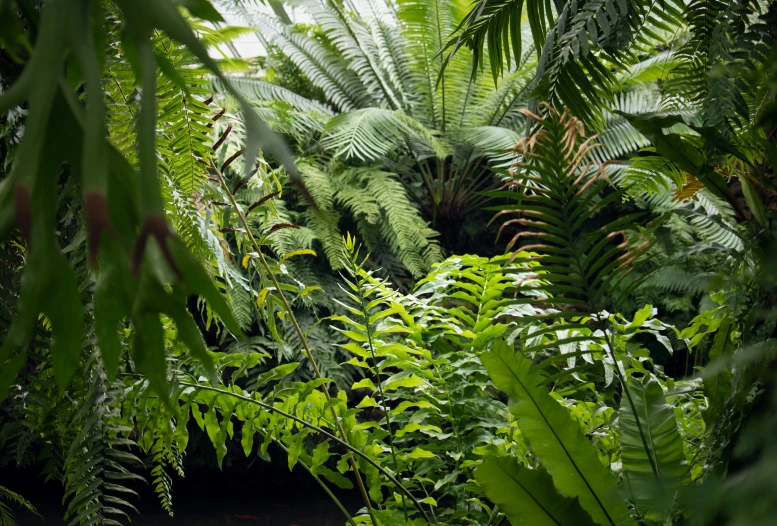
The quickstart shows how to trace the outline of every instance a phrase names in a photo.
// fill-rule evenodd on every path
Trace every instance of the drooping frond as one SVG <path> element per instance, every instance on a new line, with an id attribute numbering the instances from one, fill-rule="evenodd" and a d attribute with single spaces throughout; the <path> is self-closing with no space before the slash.
<path id="1" fill-rule="evenodd" d="M 10 506 L 24 510 L 31 513 L 37 514 L 36 508 L 25 498 L 21 495 L 12 491 L 4 486 L 0 486 L 0 526 L 18 526 Z"/>
<path id="2" fill-rule="evenodd" d="M 124 437 L 128 429 L 121 427 L 119 416 L 123 392 L 122 385 L 111 385 L 105 376 L 100 362 L 95 353 L 89 361 L 93 364 L 89 373 L 92 379 L 71 424 L 78 431 L 66 453 L 63 478 L 65 489 L 64 500 L 67 504 L 65 519 L 71 524 L 85 525 L 90 524 L 120 525 L 122 518 L 129 518 L 127 513 L 131 510 L 138 511 L 126 498 L 137 494 L 126 486 L 128 480 L 144 480 L 131 470 L 143 465 L 141 461 L 130 449 L 136 442 Z"/>
<path id="3" fill-rule="evenodd" d="M 476 128 L 465 130 L 466 136 L 466 141 L 474 147 L 472 158 L 483 157 L 489 160 L 494 167 L 504 168 L 508 168 L 514 164 L 516 159 L 515 145 L 521 140 L 521 135 L 508 129 L 494 126 L 481 126 Z"/>
<path id="4" fill-rule="evenodd" d="M 344 171 L 327 174 L 332 178 L 334 209 L 324 209 L 316 213 L 309 212 L 310 225 L 316 232 L 333 266 L 339 267 L 341 244 L 336 219 L 340 217 L 338 210 L 347 211 L 357 221 L 357 227 L 362 235 L 369 232 L 365 239 L 371 251 L 381 242 L 386 244 L 401 263 L 415 277 L 421 276 L 430 269 L 433 264 L 441 260 L 441 251 L 436 239 L 437 233 L 433 231 L 410 203 L 405 189 L 393 174 L 374 168 L 345 169 Z"/>
<path id="5" fill-rule="evenodd" d="M 472 4 L 470 11 L 457 27 L 454 35 L 448 37 L 444 50 L 447 54 L 447 64 L 462 46 L 468 46 L 473 52 L 472 72 L 474 76 L 486 62 L 490 63 L 492 75 L 495 81 L 504 71 L 506 62 L 508 70 L 512 57 L 517 63 L 523 52 L 521 29 L 524 16 L 529 20 L 535 44 L 539 49 L 543 45 L 548 26 L 554 22 L 555 13 L 549 3 L 539 0 L 483 0 Z"/>
<path id="6" fill-rule="evenodd" d="M 502 0 L 498 2 L 480 2 L 473 5 L 469 14 L 459 28 L 459 32 L 450 38 L 446 46 L 454 53 L 464 45 L 474 49 L 476 62 L 482 62 L 486 54 L 490 60 L 492 73 L 495 79 L 503 73 L 505 58 L 521 56 L 520 20 L 525 6 L 540 59 L 537 68 L 535 85 L 540 95 L 554 102 L 560 101 L 575 114 L 596 121 L 599 117 L 595 107 L 611 96 L 614 80 L 606 62 L 623 63 L 631 47 L 660 44 L 666 45 L 672 37 L 672 29 L 682 27 L 683 3 L 678 0 L 660 3 L 639 1 L 635 2 L 604 0 L 557 3 L 555 12 L 547 2 Z"/>
<path id="7" fill-rule="evenodd" d="M 600 163 L 604 163 L 611 160 L 626 159 L 636 155 L 641 149 L 649 146 L 650 142 L 640 133 L 623 117 L 612 112 L 619 111 L 631 114 L 641 114 L 656 111 L 658 102 L 653 94 L 646 90 L 634 90 L 616 95 L 611 109 L 605 113 L 605 126 L 597 142 L 603 146 L 591 150 L 591 158 Z"/>
<path id="8" fill-rule="evenodd" d="M 280 86 L 258 79 L 246 77 L 232 77 L 229 82 L 232 86 L 246 98 L 249 102 L 260 102 L 283 101 L 288 103 L 295 109 L 306 112 L 317 112 L 326 115 L 331 115 L 334 113 L 329 108 L 315 101 L 308 99 Z M 225 93 L 222 81 L 218 79 L 214 79 L 213 84 L 217 91 Z"/>
<path id="9" fill-rule="evenodd" d="M 357 75 L 366 90 L 379 106 L 397 110 L 402 107 L 402 97 L 398 87 L 392 81 L 391 71 L 382 67 L 380 61 L 381 55 L 369 29 L 347 13 L 335 2 L 312 0 L 305 0 L 303 4 L 305 9 L 323 29 L 341 54 L 349 69 Z"/>
<path id="10" fill-rule="evenodd" d="M 319 41 L 297 31 L 293 28 L 286 26 L 282 26 L 265 17 L 261 17 L 262 28 L 271 35 L 271 41 L 279 46 L 282 52 L 292 60 L 314 85 L 322 89 L 325 95 L 338 110 L 345 111 L 364 106 L 371 100 L 371 96 L 354 72 L 350 70 L 342 55 L 327 47 Z"/>
<path id="11" fill-rule="evenodd" d="M 188 93 L 165 76 L 161 77 L 157 86 L 159 111 L 157 124 L 160 130 L 157 137 L 158 147 L 162 153 L 160 167 L 172 180 L 177 189 L 187 194 L 191 194 L 201 189 L 207 179 L 207 163 L 212 153 L 209 125 L 214 112 L 203 102 L 211 97 L 210 84 L 207 69 L 198 65 L 197 59 L 182 47 L 175 45 L 171 39 L 159 38 L 156 44 L 157 51 L 177 73 L 185 83 Z"/>

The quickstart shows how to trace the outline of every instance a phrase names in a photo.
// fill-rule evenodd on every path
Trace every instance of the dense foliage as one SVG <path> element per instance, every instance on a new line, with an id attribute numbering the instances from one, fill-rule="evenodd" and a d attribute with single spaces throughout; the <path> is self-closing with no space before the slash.
<path id="1" fill-rule="evenodd" d="M 194 432 L 211 442 L 219 467 L 240 455 L 302 468 L 332 500 L 348 524 L 396 525 L 771 524 L 776 513 L 777 411 L 777 205 L 774 169 L 777 159 L 777 6 L 774 2 L 543 0 L 296 2 L 309 20 L 295 25 L 280 2 L 270 1 L 274 15 L 247 0 L 223 0 L 217 6 L 243 18 L 247 27 L 227 27 L 209 0 L 0 0 L 0 465 L 39 471 L 62 486 L 67 524 L 124 524 L 135 511 L 137 482 L 149 482 L 165 511 L 174 514 L 173 480 L 193 468 L 186 456 Z M 0 526 L 15 524 L 14 513 L 35 512 L 34 499 L 0 485 Z M 267 54 L 254 62 L 223 53 L 239 35 L 257 32 Z M 347 490 L 363 499 L 359 510 L 337 497 Z"/>

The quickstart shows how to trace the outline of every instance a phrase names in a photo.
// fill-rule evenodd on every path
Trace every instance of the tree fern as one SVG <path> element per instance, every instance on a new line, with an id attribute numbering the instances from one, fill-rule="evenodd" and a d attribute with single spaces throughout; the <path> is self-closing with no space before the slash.
<path id="1" fill-rule="evenodd" d="M 384 161 L 398 174 L 431 227 L 450 224 L 450 237 L 466 215 L 477 214 L 486 197 L 472 195 L 476 191 L 493 189 L 494 182 L 491 167 L 503 167 L 509 160 L 508 143 L 519 135 L 509 128 L 523 127 L 524 118 L 518 110 L 526 105 L 534 61 L 530 52 L 525 53 L 496 91 L 490 80 L 470 75 L 472 57 L 463 53 L 458 54 L 448 63 L 446 77 L 436 81 L 445 58 L 436 52 L 464 15 L 464 5 L 460 2 L 439 2 L 435 0 L 401 1 L 393 10 L 374 3 L 357 12 L 361 19 L 335 3 L 306 2 L 304 8 L 322 28 L 320 37 L 262 19 L 284 53 L 315 85 L 324 87 L 325 96 L 340 113 L 328 119 L 319 142 L 312 141 L 316 133 L 294 133 L 293 137 L 304 154 L 322 152 L 321 160 L 334 157 L 357 167 L 359 161 Z M 308 50 L 316 49 L 321 66 L 338 72 L 358 80 L 359 86 L 340 90 L 361 98 L 348 104 L 338 102 L 345 98 L 313 71 L 308 56 L 290 47 L 287 40 L 293 36 Z M 277 93 L 276 100 L 290 99 L 285 93 Z M 341 57 L 349 57 L 347 65 Z"/>

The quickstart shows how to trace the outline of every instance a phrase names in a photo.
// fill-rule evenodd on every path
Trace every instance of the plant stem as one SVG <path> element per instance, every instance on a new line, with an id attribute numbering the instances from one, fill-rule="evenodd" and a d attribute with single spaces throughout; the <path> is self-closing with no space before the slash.
<path id="1" fill-rule="evenodd" d="M 317 482 L 343 513 L 351 526 L 356 526 L 356 524 L 352 517 L 340 501 L 329 488 L 320 478 L 319 476 L 312 471 L 310 467 L 301 460 L 299 458 L 297 461 Z M 281 441 L 276 438 L 271 436 L 272 440 L 288 454 L 289 450 Z"/>
<path id="2" fill-rule="evenodd" d="M 235 200 L 234 196 L 227 185 L 222 173 L 212 162 L 212 168 L 216 174 L 222 188 L 228 197 L 233 208 L 237 214 L 244 229 L 262 265 L 271 279 L 277 293 L 283 304 L 303 347 L 304 352 L 312 367 L 317 378 L 322 379 L 323 377 L 314 358 L 305 336 L 301 329 L 292 309 L 279 284 L 250 229 L 245 215 Z M 371 502 L 354 457 L 350 453 L 349 461 L 373 525 L 378 526 L 378 522 L 375 518 Z M 331 412 L 339 434 L 343 442 L 348 443 L 347 436 L 333 406 Z M 321 389 L 327 400 L 332 400 L 328 390 L 328 384 L 322 384 Z"/>
<path id="3" fill-rule="evenodd" d="M 294 421 L 306 427 L 319 433 L 329 439 L 339 444 L 350 452 L 362 458 L 371 465 L 377 469 L 383 474 L 412 501 L 427 522 L 431 522 L 428 516 L 421 506 L 420 502 L 387 470 L 363 452 L 356 448 L 351 446 L 349 442 L 343 440 L 323 429 L 308 422 L 301 418 L 281 410 L 270 404 L 226 390 L 194 383 L 181 381 L 180 385 L 191 387 L 197 389 L 208 390 L 239 399 L 259 406 L 269 411 L 275 412 L 284 417 Z"/>

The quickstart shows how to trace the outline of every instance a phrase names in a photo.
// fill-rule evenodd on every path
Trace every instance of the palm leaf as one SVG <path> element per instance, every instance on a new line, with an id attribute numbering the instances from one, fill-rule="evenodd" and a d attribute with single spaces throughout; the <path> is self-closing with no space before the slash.
<path id="1" fill-rule="evenodd" d="M 350 158 L 354 157 L 364 160 L 376 160 L 390 152 L 404 141 L 410 130 L 392 111 L 378 108 L 367 108 L 338 115 L 329 120 L 325 127 L 321 142 L 324 148 L 333 152 L 336 157 Z"/>
<path id="2" fill-rule="evenodd" d="M 27 510 L 29 512 L 37 515 L 37 510 L 29 501 L 19 494 L 14 492 L 3 486 L 0 486 L 0 526 L 18 526 L 7 502 L 19 508 Z"/>
<path id="3" fill-rule="evenodd" d="M 522 53 L 521 28 L 524 12 L 524 5 L 537 48 L 541 49 L 549 25 L 554 23 L 554 13 L 549 3 L 542 0 L 481 0 L 472 6 L 471 10 L 456 29 L 455 35 L 450 36 L 442 51 L 450 50 L 445 62 L 446 67 L 461 47 L 467 45 L 473 52 L 472 73 L 473 77 L 486 60 L 484 56 L 487 51 L 494 82 L 503 73 L 505 61 L 510 67 L 511 55 L 517 62 Z"/>

